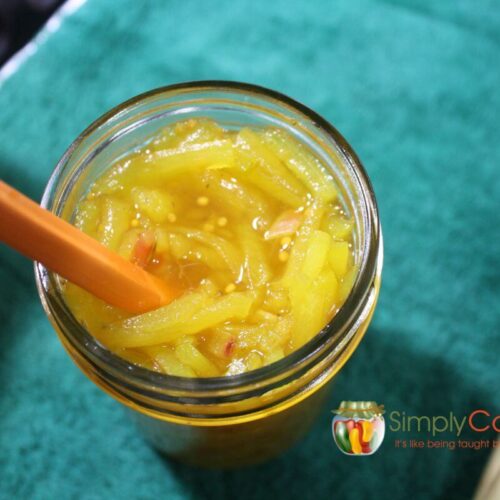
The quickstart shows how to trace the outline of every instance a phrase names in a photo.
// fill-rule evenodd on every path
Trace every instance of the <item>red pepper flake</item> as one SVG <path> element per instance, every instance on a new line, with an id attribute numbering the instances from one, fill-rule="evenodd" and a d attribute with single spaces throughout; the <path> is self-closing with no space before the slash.
<path id="1" fill-rule="evenodd" d="M 156 242 L 155 236 L 152 231 L 148 231 L 140 234 L 134 246 L 132 257 L 132 262 L 140 267 L 144 268 L 148 265 L 152 258 L 154 253 Z"/>
<path id="2" fill-rule="evenodd" d="M 235 340 L 234 339 L 230 339 L 226 344 L 224 348 L 224 352 L 225 356 L 229 357 L 234 351 L 236 344 Z"/>

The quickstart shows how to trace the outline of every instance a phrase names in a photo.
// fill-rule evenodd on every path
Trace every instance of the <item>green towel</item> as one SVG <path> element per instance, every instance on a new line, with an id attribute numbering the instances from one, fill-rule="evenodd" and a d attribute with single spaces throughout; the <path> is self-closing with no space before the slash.
<path id="1" fill-rule="evenodd" d="M 385 239 L 385 262 L 382 291 L 377 311 L 364 341 L 338 377 L 328 405 L 308 436 L 283 456 L 265 464 L 237 471 L 199 471 L 161 458 L 138 435 L 122 407 L 86 379 L 66 355 L 41 308 L 34 285 L 31 263 L 2 246 L 0 255 L 0 498 L 11 499 L 291 498 L 470 498 L 489 451 L 395 449 L 394 441 L 407 435 L 388 431 L 381 449 L 369 458 L 344 457 L 335 447 L 330 433 L 330 411 L 344 399 L 374 401 L 409 415 L 464 415 L 479 407 L 500 414 L 499 369 L 500 229 L 500 155 L 498 130 L 500 111 L 500 9 L 496 0 L 273 1 L 264 2 L 179 0 L 140 2 L 136 0 L 88 1 L 60 23 L 54 19 L 27 52 L 31 53 L 10 77 L 13 64 L 4 69 L 0 93 L 0 177 L 38 200 L 57 160 L 80 131 L 109 108 L 134 95 L 159 86 L 196 79 L 224 79 L 250 82 L 279 90 L 317 110 L 344 134 L 365 163 L 378 197 Z M 494 438 L 492 431 L 477 435 L 465 430 L 463 438 Z M 412 436 L 427 439 L 425 432 Z"/>

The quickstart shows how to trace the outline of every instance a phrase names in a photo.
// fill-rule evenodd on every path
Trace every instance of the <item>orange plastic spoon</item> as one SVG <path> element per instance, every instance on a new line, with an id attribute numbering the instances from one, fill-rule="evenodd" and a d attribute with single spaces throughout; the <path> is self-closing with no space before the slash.
<path id="1" fill-rule="evenodd" d="M 37 204 L 0 180 L 0 240 L 29 258 L 40 262 L 53 271 L 110 304 L 134 313 L 140 313 L 157 308 L 170 302 L 178 295 L 174 287 L 170 287 L 166 283 L 111 251 L 92 238 Z"/>

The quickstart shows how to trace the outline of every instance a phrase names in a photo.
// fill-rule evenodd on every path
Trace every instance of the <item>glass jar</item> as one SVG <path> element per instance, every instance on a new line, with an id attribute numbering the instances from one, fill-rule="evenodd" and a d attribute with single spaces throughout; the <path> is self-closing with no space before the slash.
<path id="1" fill-rule="evenodd" d="M 69 221 L 73 219 L 76 205 L 95 180 L 113 161 L 144 143 L 164 126 L 177 120 L 202 116 L 211 118 L 229 129 L 270 125 L 282 127 L 309 147 L 319 157 L 335 179 L 346 210 L 355 221 L 354 237 L 355 257 L 359 272 L 349 297 L 330 323 L 305 345 L 279 361 L 250 372 L 232 376 L 211 378 L 186 378 L 165 375 L 134 365 L 115 355 L 96 340 L 76 319 L 65 303 L 59 278 L 40 264 L 36 264 L 35 271 L 38 289 L 43 306 L 69 355 L 88 377 L 106 392 L 132 410 L 142 432 L 156 448 L 168 455 L 189 463 L 208 466 L 234 466 L 258 462 L 275 455 L 290 445 L 307 430 L 318 413 L 330 388 L 329 383 L 355 350 L 370 323 L 379 292 L 383 251 L 378 213 L 374 194 L 367 175 L 356 155 L 342 136 L 326 121 L 307 107 L 279 93 L 252 85 L 229 82 L 210 81 L 186 83 L 157 89 L 134 98 L 118 106 L 97 120 L 76 139 L 59 162 L 47 185 L 42 202 L 43 206 Z"/>

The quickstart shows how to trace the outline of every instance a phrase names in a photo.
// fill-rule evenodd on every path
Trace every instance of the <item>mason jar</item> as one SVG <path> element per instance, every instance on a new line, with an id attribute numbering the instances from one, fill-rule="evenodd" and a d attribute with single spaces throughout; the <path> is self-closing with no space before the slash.
<path id="1" fill-rule="evenodd" d="M 373 314 L 379 293 L 383 255 L 382 239 L 376 200 L 369 178 L 352 148 L 333 126 L 309 108 L 277 92 L 249 84 L 218 81 L 206 81 L 179 84 L 157 89 L 131 99 L 113 109 L 94 122 L 74 141 L 58 163 L 45 189 L 42 205 L 65 220 L 73 221 L 77 204 L 97 178 L 115 161 L 141 145 L 167 125 L 181 119 L 208 117 L 230 130 L 246 126 L 278 126 L 286 130 L 309 148 L 321 161 L 335 180 L 344 209 L 354 221 L 353 237 L 354 259 L 359 271 L 349 296 L 332 320 L 307 343 L 279 361 L 247 373 L 214 378 L 189 378 L 166 375 L 133 364 L 119 357 L 96 340 L 77 320 L 65 302 L 60 278 L 38 262 L 35 266 L 36 281 L 42 304 L 66 351 L 85 374 L 104 391 L 128 408 L 144 436 L 159 450 L 169 456 L 188 463 L 213 467 L 236 466 L 262 461 L 279 453 L 296 441 L 311 425 L 331 390 L 331 382 L 350 357 L 363 337 Z"/>

